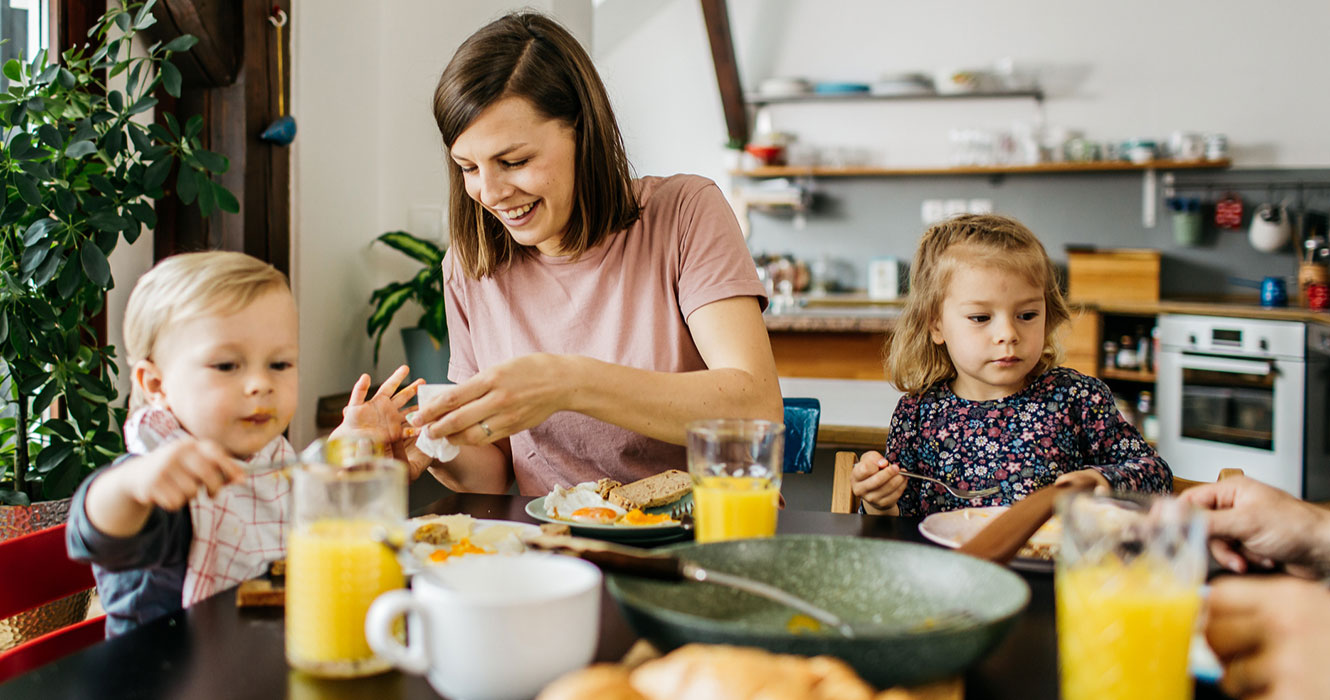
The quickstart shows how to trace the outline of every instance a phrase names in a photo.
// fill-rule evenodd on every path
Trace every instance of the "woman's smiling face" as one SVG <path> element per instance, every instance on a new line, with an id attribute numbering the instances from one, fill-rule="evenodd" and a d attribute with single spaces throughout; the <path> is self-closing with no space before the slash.
<path id="1" fill-rule="evenodd" d="M 448 153 L 462 170 L 466 192 L 502 223 L 516 242 L 525 246 L 533 246 L 546 255 L 562 255 L 562 242 L 572 213 L 575 178 L 576 139 L 574 130 L 561 120 L 545 118 L 523 97 L 507 97 L 489 106 L 457 138 Z"/>

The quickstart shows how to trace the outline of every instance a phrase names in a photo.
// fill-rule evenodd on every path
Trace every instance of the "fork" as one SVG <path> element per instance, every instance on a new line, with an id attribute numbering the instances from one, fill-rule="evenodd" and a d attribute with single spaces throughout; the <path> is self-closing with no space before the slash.
<path id="1" fill-rule="evenodd" d="M 911 472 L 902 469 L 899 473 L 903 476 L 920 479 L 938 484 L 942 486 L 951 494 L 955 497 L 964 500 L 971 500 L 994 494 L 999 490 L 999 486 L 993 486 L 988 488 L 975 490 L 958 488 L 947 483 L 934 478 Z"/>
<path id="2" fill-rule="evenodd" d="M 670 511 L 670 517 L 675 520 L 679 521 L 682 528 L 686 530 L 693 530 L 693 521 L 692 514 L 694 505 L 694 501 L 690 500 L 685 503 L 681 502 L 674 505 Z"/>

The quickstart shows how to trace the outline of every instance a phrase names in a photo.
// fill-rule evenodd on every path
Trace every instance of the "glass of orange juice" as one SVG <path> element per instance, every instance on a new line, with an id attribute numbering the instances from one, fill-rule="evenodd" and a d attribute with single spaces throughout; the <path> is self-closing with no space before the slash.
<path id="1" fill-rule="evenodd" d="M 695 537 L 698 543 L 769 536 L 775 534 L 783 459 L 784 425 L 770 421 L 743 419 L 718 419 L 693 422 L 687 428 L 687 459 L 693 486 Z"/>
<path id="2" fill-rule="evenodd" d="M 377 540 L 382 534 L 400 532 L 407 513 L 407 469 L 401 462 L 388 458 L 363 456 L 347 467 L 317 462 L 301 463 L 292 469 L 292 524 L 287 539 L 286 604 L 286 657 L 291 666 L 312 675 L 324 677 L 356 677 L 387 671 L 391 664 L 375 656 L 366 641 L 364 624 L 369 605 L 382 593 L 405 586 L 403 572 L 391 551 Z"/>
<path id="3" fill-rule="evenodd" d="M 1057 504 L 1064 531 L 1055 571 L 1055 588 L 1062 700 L 1190 700 L 1194 686 L 1189 674 L 1188 654 L 1202 602 L 1200 589 L 1206 572 L 1205 522 L 1200 514 L 1188 504 L 1166 497 L 1149 498 L 1120 494 L 1108 497 L 1077 493 Z"/>

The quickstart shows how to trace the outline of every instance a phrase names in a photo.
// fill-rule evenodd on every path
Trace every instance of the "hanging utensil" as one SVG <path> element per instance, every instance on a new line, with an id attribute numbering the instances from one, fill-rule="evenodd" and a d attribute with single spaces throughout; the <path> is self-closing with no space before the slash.
<path id="1" fill-rule="evenodd" d="M 834 614 L 790 593 L 760 581 L 704 567 L 696 563 L 665 553 L 659 553 L 639 548 L 612 544 L 590 539 L 565 536 L 542 535 L 523 539 L 532 548 L 572 555 L 587 560 L 608 571 L 665 580 L 684 580 L 716 584 L 733 588 L 768 599 L 807 615 L 848 639 L 855 636 L 851 626 Z"/>
<path id="2" fill-rule="evenodd" d="M 282 32 L 288 21 L 287 13 L 275 5 L 272 13 L 267 20 L 274 26 L 276 33 L 276 40 L 278 99 L 278 112 L 280 116 L 259 134 L 261 139 L 282 146 L 288 145 L 294 140 L 296 133 L 296 124 L 293 117 L 285 113 L 284 100 L 283 42 Z"/>

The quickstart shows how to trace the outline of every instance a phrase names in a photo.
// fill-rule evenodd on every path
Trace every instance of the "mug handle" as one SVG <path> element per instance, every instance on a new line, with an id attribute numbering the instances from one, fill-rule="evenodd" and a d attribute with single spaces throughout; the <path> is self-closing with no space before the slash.
<path id="1" fill-rule="evenodd" d="M 424 640 L 428 638 L 428 619 L 422 604 L 415 599 L 410 590 L 398 589 L 380 595 L 370 606 L 365 621 L 365 635 L 370 647 L 375 653 L 395 666 L 409 673 L 423 675 L 429 670 L 429 662 Z M 414 613 L 421 624 L 421 634 L 413 636 L 421 638 L 409 640 L 407 645 L 403 645 L 391 631 L 393 623 L 406 613 Z"/>

